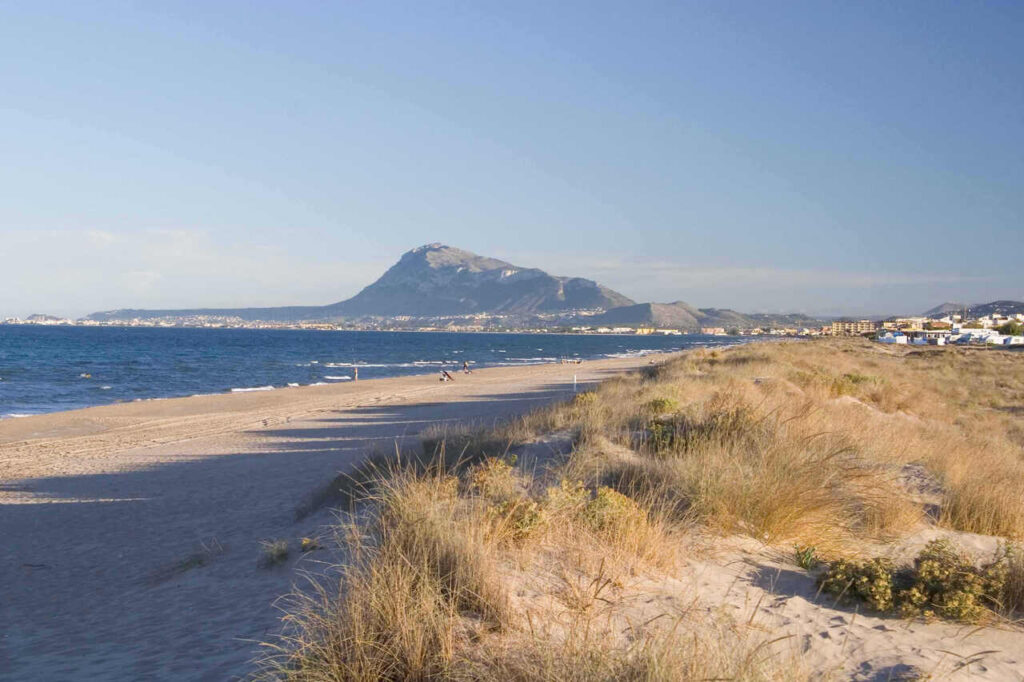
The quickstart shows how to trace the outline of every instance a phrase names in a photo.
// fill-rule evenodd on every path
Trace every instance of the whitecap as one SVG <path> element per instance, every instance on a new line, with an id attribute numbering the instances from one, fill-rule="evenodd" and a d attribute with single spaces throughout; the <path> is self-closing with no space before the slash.
<path id="1" fill-rule="evenodd" d="M 353 379 L 351 376 L 341 375 L 343 376 L 324 376 L 323 378 L 327 380 L 336 381 L 345 381 Z"/>
<path id="2" fill-rule="evenodd" d="M 274 390 L 274 386 L 268 385 L 269 386 L 255 387 L 233 388 L 229 390 L 234 393 L 237 392 L 271 391 L 269 390 Z"/>

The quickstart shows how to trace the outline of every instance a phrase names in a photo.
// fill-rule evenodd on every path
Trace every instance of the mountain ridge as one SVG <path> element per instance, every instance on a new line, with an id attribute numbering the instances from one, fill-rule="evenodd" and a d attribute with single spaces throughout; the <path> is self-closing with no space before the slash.
<path id="1" fill-rule="evenodd" d="M 744 314 L 730 309 L 708 308 L 697 308 L 683 301 L 677 301 L 670 303 L 642 303 L 611 309 L 602 314 L 590 318 L 587 324 L 645 326 L 678 329 L 694 332 L 706 327 L 749 329 L 759 327 L 802 327 L 819 326 L 823 323 L 821 319 L 799 314 Z"/>
<path id="2" fill-rule="evenodd" d="M 960 313 L 966 309 L 969 317 L 982 317 L 993 314 L 1001 314 L 1008 315 L 1024 313 L 1024 302 L 1005 299 L 983 303 L 978 303 L 969 305 L 960 303 L 944 303 L 925 312 L 922 316 L 928 318 L 939 318 L 951 313 Z"/>

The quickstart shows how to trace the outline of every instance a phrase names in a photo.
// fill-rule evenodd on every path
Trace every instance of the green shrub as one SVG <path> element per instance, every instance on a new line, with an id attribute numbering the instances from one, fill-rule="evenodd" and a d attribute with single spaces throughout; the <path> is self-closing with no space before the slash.
<path id="1" fill-rule="evenodd" d="M 260 565 L 265 568 L 273 567 L 282 564 L 288 559 L 290 551 L 289 543 L 287 539 L 275 539 L 277 540 L 261 541 L 262 553 L 260 559 Z"/>
<path id="2" fill-rule="evenodd" d="M 612 533 L 629 532 L 647 524 L 646 514 L 633 499 L 609 487 L 601 486 L 597 491 L 595 497 L 588 502 L 582 511 L 583 520 L 595 531 Z"/>
<path id="3" fill-rule="evenodd" d="M 546 509 L 552 514 L 574 516 L 582 512 L 590 500 L 590 494 L 580 481 L 573 481 L 562 479 L 558 487 L 551 487 L 547 489 L 545 504 Z"/>
<path id="4" fill-rule="evenodd" d="M 938 615 L 947 619 L 968 622 L 976 622 L 982 618 L 987 608 L 999 603 L 1007 577 L 1008 565 L 1004 557 L 999 557 L 980 568 L 953 548 L 947 540 L 936 540 L 929 543 L 915 561 L 912 584 L 900 594 L 901 612 L 905 615 Z"/>
<path id="5" fill-rule="evenodd" d="M 654 414 L 663 414 L 676 411 L 678 408 L 678 402 L 671 398 L 659 397 L 649 401 L 644 405 L 644 409 L 648 412 Z"/>
<path id="6" fill-rule="evenodd" d="M 992 561 L 979 567 L 958 551 L 946 540 L 934 540 L 926 545 L 909 570 L 897 571 L 888 559 L 876 558 L 861 562 L 839 560 L 831 564 L 820 579 L 822 590 L 848 601 L 861 601 L 880 613 L 896 610 L 905 617 L 936 616 L 950 620 L 972 623 L 982 620 L 990 609 L 1002 605 L 1006 595 L 1007 582 L 1015 554 L 1013 548 L 1002 548 Z"/>
<path id="7" fill-rule="evenodd" d="M 671 450 L 676 441 L 677 426 L 672 420 L 655 419 L 648 422 L 646 426 L 646 433 L 647 445 L 652 451 L 660 453 Z"/>
<path id="8" fill-rule="evenodd" d="M 500 536 L 515 543 L 521 542 L 534 534 L 544 526 L 546 521 L 546 516 L 541 506 L 530 498 L 524 496 L 518 498 L 506 500 L 494 506 L 488 507 L 488 515 L 496 521 L 495 527 Z"/>
<path id="9" fill-rule="evenodd" d="M 318 538 L 302 537 L 300 540 L 300 550 L 304 553 L 317 550 L 324 548 L 323 547 Z"/>
<path id="10" fill-rule="evenodd" d="M 815 546 L 797 545 L 794 548 L 796 564 L 805 570 L 809 570 L 815 567 L 819 562 L 816 554 L 816 550 Z"/>
<path id="11" fill-rule="evenodd" d="M 822 590 L 848 602 L 859 600 L 878 612 L 889 612 L 894 606 L 893 590 L 893 566 L 888 559 L 877 558 L 862 562 L 839 560 L 831 564 L 821 579 Z"/>
<path id="12" fill-rule="evenodd" d="M 522 493 L 522 483 L 513 466 L 515 461 L 514 457 L 508 460 L 491 457 L 486 459 L 471 469 L 467 477 L 467 484 L 470 491 L 495 502 L 503 502 L 519 497 Z"/>

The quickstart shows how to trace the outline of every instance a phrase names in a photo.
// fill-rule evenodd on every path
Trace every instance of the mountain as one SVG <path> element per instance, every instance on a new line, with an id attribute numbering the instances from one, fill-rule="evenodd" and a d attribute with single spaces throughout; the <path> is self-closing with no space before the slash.
<path id="1" fill-rule="evenodd" d="M 753 327 L 746 317 L 732 310 L 716 309 L 699 309 L 680 300 L 672 303 L 644 303 L 614 308 L 601 315 L 590 318 L 593 324 L 609 325 L 636 326 L 640 325 L 696 331 L 703 327 Z"/>
<path id="2" fill-rule="evenodd" d="M 939 318 L 951 313 L 958 313 L 968 307 L 966 304 L 953 302 L 945 302 L 927 311 L 923 315 L 923 317 L 932 318 Z"/>
<path id="3" fill-rule="evenodd" d="M 1009 300 L 1000 300 L 982 304 L 969 305 L 968 312 L 971 317 L 982 317 L 993 314 L 1009 315 L 1024 314 L 1024 302 Z"/>
<path id="4" fill-rule="evenodd" d="M 329 305 L 264 308 L 158 310 L 126 309 L 94 313 L 86 318 L 100 321 L 155 318 L 175 318 L 203 316 L 272 321 L 330 320 L 373 316 L 387 317 L 402 316 L 424 317 L 490 313 L 525 316 L 538 314 L 612 308 L 634 304 L 629 298 L 587 279 L 553 276 L 535 268 L 526 268 L 440 244 L 435 243 L 416 248 L 406 253 L 375 282 L 350 299 Z"/>
<path id="5" fill-rule="evenodd" d="M 349 317 L 372 315 L 381 316 L 413 315 L 420 316 L 440 316 L 483 312 L 513 314 L 531 314 L 584 309 L 605 309 L 632 304 L 630 299 L 593 281 L 580 278 L 557 277 L 535 268 L 526 268 L 440 244 L 429 244 L 408 252 L 378 280 L 348 300 L 331 306 L 339 315 Z"/>
<path id="6" fill-rule="evenodd" d="M 924 313 L 923 317 L 934 318 L 939 318 L 951 313 L 960 313 L 966 308 L 968 312 L 968 317 L 974 318 L 983 317 L 993 314 L 1011 315 L 1018 314 L 1024 314 L 1024 302 L 1009 300 L 999 300 L 994 302 L 967 305 L 955 303 L 944 303 Z"/>
<path id="7" fill-rule="evenodd" d="M 674 328 L 691 330 L 698 329 L 702 326 L 699 319 L 704 316 L 699 310 L 681 301 L 667 304 L 657 303 L 642 303 L 625 306 L 616 307 L 600 315 L 589 318 L 594 323 L 604 325 L 643 325 L 664 328 Z"/>

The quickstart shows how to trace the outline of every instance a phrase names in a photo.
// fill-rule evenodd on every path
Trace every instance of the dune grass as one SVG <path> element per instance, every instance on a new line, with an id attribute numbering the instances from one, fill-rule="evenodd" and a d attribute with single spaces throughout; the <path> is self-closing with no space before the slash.
<path id="1" fill-rule="evenodd" d="M 690 534 L 745 535 L 795 554 L 807 569 L 825 563 L 836 587 L 850 574 L 883 611 L 896 606 L 869 588 L 895 579 L 888 564 L 866 561 L 865 547 L 878 547 L 929 523 L 1016 540 L 1024 537 L 1024 434 L 1019 407 L 1024 401 L 1024 363 L 1019 355 L 946 349 L 892 349 L 856 340 L 761 344 L 724 350 L 690 352 L 680 359 L 605 382 L 595 390 L 494 428 L 451 428 L 426 434 L 423 449 L 370 459 L 324 499 L 342 500 L 350 513 L 338 532 L 347 556 L 336 582 L 296 597 L 288 616 L 288 634 L 265 661 L 266 678 L 293 680 L 446 679 L 572 680 L 811 679 L 797 650 L 769 632 L 743 627 L 729 617 L 684 609 L 643 618 L 629 604 L 632 585 L 645 576 L 672 576 Z M 975 604 L 1010 617 L 1024 609 L 1024 558 L 1012 551 L 999 561 L 1000 588 L 976 593 L 964 620 L 980 620 Z M 573 434 L 570 455 L 526 468 L 515 457 L 516 445 L 556 432 Z M 922 613 L 941 600 L 944 615 L 958 616 L 942 585 L 930 583 L 914 605 Z"/>

